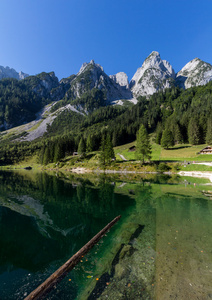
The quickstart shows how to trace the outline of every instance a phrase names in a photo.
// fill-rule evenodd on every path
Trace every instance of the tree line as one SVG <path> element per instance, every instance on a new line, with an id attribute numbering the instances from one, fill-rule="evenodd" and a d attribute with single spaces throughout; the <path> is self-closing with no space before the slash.
<path id="1" fill-rule="evenodd" d="M 137 104 L 129 107 L 113 106 L 106 106 L 97 108 L 92 112 L 84 116 L 74 112 L 68 111 L 62 112 L 53 122 L 48 128 L 47 133 L 40 139 L 31 143 L 27 142 L 17 143 L 12 142 L 5 144 L 1 141 L 0 156 L 0 164 L 10 164 L 22 160 L 27 156 L 33 156 L 40 152 L 39 157 L 42 164 L 57 161 L 81 147 L 80 143 L 84 143 L 86 152 L 100 150 L 102 139 L 102 132 L 109 136 L 113 147 L 136 140 L 137 132 L 142 124 L 148 133 L 154 133 L 156 143 L 161 144 L 165 149 L 173 145 L 182 143 L 199 144 L 205 143 L 212 144 L 212 82 L 210 82 L 204 86 L 195 87 L 185 90 L 176 87 L 154 94 L 148 99 L 145 97 L 139 97 Z M 10 99 L 9 88 L 4 94 Z M 38 104 L 34 103 L 36 111 L 40 104 L 38 100 Z M 10 80 L 11 88 L 13 80 Z M 18 82 L 14 80 L 14 86 Z M 3 86 L 4 82 L 2 79 L 1 83 Z"/>

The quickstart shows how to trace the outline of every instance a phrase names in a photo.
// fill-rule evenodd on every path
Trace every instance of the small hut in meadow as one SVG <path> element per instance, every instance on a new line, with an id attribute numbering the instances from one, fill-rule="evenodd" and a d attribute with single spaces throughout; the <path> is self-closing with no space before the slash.
<path id="1" fill-rule="evenodd" d="M 201 154 L 212 154 L 212 146 L 208 146 L 204 148 L 198 153 Z"/>

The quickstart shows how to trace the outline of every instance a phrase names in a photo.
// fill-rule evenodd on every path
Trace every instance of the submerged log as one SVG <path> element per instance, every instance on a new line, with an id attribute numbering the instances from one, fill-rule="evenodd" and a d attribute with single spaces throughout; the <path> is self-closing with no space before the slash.
<path id="1" fill-rule="evenodd" d="M 24 300 L 40 299 L 40 297 L 44 296 L 44 294 L 48 293 L 52 288 L 66 276 L 68 272 L 74 268 L 75 266 L 88 251 L 93 248 L 93 247 L 105 234 L 121 217 L 122 216 L 118 216 L 107 225 L 98 233 L 85 245 L 75 254 L 63 265 L 57 270 L 47 279 L 38 287 L 27 296 Z"/>

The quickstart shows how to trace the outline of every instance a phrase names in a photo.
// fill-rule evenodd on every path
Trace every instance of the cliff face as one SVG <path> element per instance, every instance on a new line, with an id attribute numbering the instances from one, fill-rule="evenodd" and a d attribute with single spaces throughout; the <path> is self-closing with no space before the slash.
<path id="1" fill-rule="evenodd" d="M 136 97 L 141 96 L 146 96 L 151 95 L 158 91 L 166 88 L 170 88 L 174 83 L 175 78 L 175 74 L 174 70 L 168 61 L 162 60 L 159 53 L 154 50 L 146 59 L 142 65 L 142 67 L 138 68 L 130 83 L 130 86 L 134 96 Z"/>
<path id="2" fill-rule="evenodd" d="M 129 84 L 127 76 L 125 73 L 119 73 L 115 75 L 108 76 L 104 71 L 102 67 L 98 64 L 96 64 L 93 60 L 89 63 L 84 63 L 76 76 L 71 83 L 71 87 L 69 91 L 69 97 L 70 95 L 74 98 L 80 98 L 83 94 L 88 92 L 94 89 L 98 89 L 102 91 L 105 96 L 105 100 L 109 102 L 116 100 L 125 99 L 132 99 L 132 94 L 129 88 Z"/>
<path id="3" fill-rule="evenodd" d="M 103 91 L 106 102 L 112 102 L 118 100 L 123 100 L 135 98 L 139 96 L 149 96 L 160 90 L 177 85 L 182 88 L 188 88 L 193 86 L 204 85 L 212 80 L 212 66 L 208 63 L 196 58 L 188 63 L 176 74 L 173 68 L 169 62 L 165 60 L 162 60 L 159 53 L 154 50 L 145 60 L 140 68 L 138 68 L 129 84 L 127 75 L 123 72 L 108 76 L 104 71 L 102 66 L 95 63 L 93 59 L 88 63 L 83 63 L 78 73 L 67 78 L 63 78 L 60 82 L 53 72 L 47 73 L 43 72 L 35 76 L 30 76 L 22 72 L 17 72 L 12 68 L 0 66 L 0 80 L 6 78 L 15 78 L 19 80 L 23 80 L 32 86 L 34 92 L 40 96 L 49 98 L 57 101 L 61 99 L 66 95 L 67 98 L 72 99 L 80 98 L 84 93 L 88 93 L 93 89 L 97 89 Z"/>
<path id="4" fill-rule="evenodd" d="M 198 58 L 195 58 L 184 66 L 177 74 L 176 77 L 176 81 L 179 86 L 186 89 L 191 87 L 200 85 L 204 85 L 210 81 L 212 80 L 212 65 L 203 61 Z"/>

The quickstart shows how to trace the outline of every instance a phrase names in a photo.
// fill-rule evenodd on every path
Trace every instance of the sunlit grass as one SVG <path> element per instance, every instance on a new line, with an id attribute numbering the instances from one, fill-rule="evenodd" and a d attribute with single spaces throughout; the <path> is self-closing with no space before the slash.
<path id="1" fill-rule="evenodd" d="M 205 144 L 201 145 L 191 145 L 187 144 L 177 145 L 167 150 L 168 149 L 163 149 L 160 145 L 153 143 L 152 144 L 152 149 L 151 160 L 156 161 L 212 161 L 212 155 L 205 155 L 197 154 L 206 146 Z M 128 160 L 136 160 L 136 153 L 135 151 L 131 152 L 129 150 L 130 147 L 136 144 L 136 142 L 132 142 L 134 143 L 131 143 L 120 146 L 114 148 L 116 156 L 118 152 L 120 154 L 121 154 Z M 117 160 L 121 160 L 119 156 L 117 156 Z"/>

